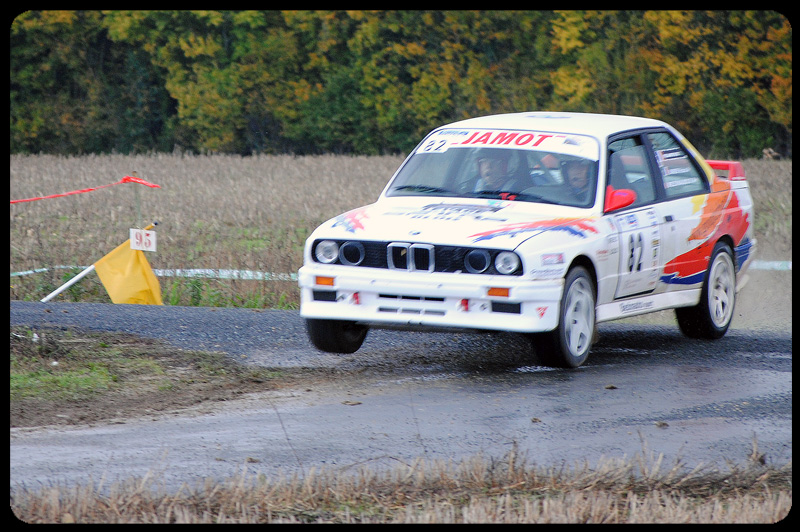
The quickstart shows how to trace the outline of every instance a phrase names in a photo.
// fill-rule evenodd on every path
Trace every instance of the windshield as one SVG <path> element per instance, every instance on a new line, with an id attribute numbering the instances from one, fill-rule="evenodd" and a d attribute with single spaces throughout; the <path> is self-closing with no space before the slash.
<path id="1" fill-rule="evenodd" d="M 387 192 L 387 196 L 439 196 L 512 200 L 580 207 L 591 207 L 594 201 L 597 183 L 597 160 L 599 148 L 596 140 L 587 136 L 547 134 L 524 131 L 474 130 L 446 130 L 438 130 L 423 141 L 399 172 Z"/>

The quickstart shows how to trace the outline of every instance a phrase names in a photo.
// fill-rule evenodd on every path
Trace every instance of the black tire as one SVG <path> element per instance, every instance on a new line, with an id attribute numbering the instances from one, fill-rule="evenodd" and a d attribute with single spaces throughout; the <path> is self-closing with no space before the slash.
<path id="1" fill-rule="evenodd" d="M 318 319 L 306 319 L 306 327 L 309 338 L 315 347 L 326 352 L 345 354 L 354 353 L 360 348 L 368 332 L 368 328 L 350 321 Z"/>
<path id="2" fill-rule="evenodd" d="M 733 254 L 729 246 L 723 242 L 718 242 L 713 249 L 702 288 L 700 302 L 694 307 L 677 308 L 675 312 L 679 327 L 684 335 L 691 338 L 718 339 L 725 335 L 733 317 L 736 297 L 736 275 Z"/>
<path id="3" fill-rule="evenodd" d="M 578 266 L 571 269 L 566 276 L 560 311 L 558 326 L 553 331 L 536 334 L 534 338 L 537 352 L 541 361 L 548 366 L 567 368 L 576 368 L 582 365 L 588 357 L 591 345 L 596 333 L 596 290 L 591 276 L 584 267 Z"/>

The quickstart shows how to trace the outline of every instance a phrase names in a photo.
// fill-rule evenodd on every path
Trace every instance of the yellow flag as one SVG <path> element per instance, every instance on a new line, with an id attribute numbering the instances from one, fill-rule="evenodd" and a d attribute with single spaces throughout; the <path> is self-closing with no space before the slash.
<path id="1" fill-rule="evenodd" d="M 160 285 L 147 260 L 143 251 L 130 249 L 130 240 L 127 240 L 94 264 L 96 272 L 114 304 L 144 304 L 163 305 Z"/>

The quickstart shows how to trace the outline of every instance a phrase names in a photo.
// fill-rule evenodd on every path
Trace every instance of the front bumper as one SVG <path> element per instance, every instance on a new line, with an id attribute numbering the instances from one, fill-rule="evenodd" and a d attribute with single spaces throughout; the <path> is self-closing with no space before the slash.
<path id="1" fill-rule="evenodd" d="M 462 328 L 519 332 L 542 332 L 552 330 L 557 326 L 564 279 L 534 281 L 513 276 L 485 275 L 458 273 L 403 272 L 357 267 L 322 265 L 305 264 L 298 272 L 298 282 L 301 289 L 301 316 L 305 318 L 350 320 L 373 326 Z"/>

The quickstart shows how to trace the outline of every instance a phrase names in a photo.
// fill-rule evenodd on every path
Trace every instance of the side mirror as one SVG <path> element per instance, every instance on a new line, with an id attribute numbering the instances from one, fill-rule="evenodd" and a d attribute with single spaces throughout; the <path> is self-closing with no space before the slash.
<path id="1" fill-rule="evenodd" d="M 634 203 L 637 197 L 635 191 L 628 189 L 623 189 L 615 190 L 611 185 L 607 186 L 604 208 L 604 213 L 612 212 L 628 206 Z"/>

